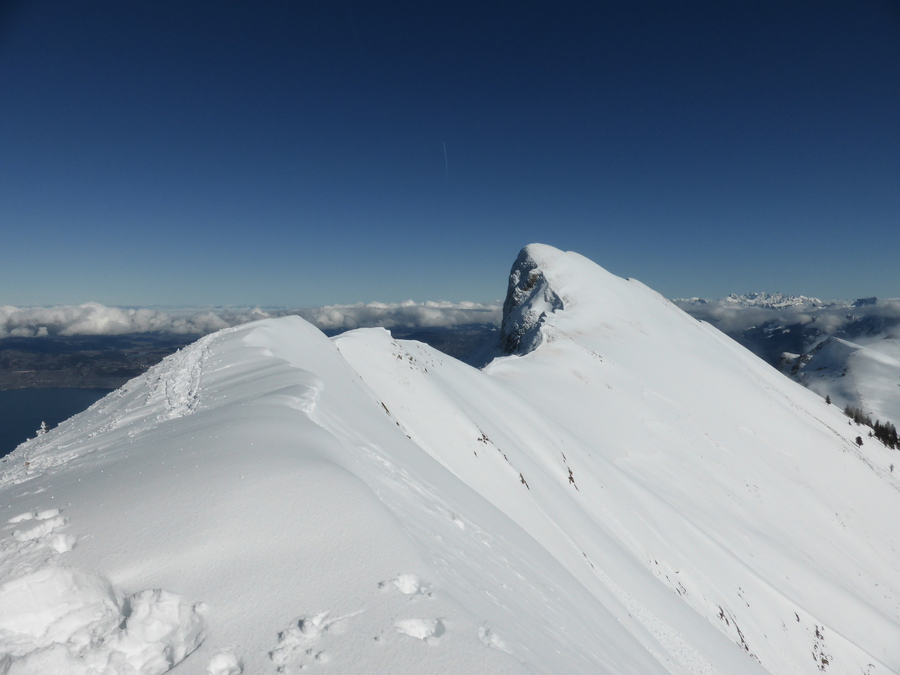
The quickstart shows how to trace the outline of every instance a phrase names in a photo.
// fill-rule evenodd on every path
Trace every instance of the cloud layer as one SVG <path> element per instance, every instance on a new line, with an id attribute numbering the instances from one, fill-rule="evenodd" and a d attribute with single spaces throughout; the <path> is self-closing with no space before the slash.
<path id="1" fill-rule="evenodd" d="M 33 307 L 0 306 L 0 338 L 20 337 L 114 335 L 160 332 L 197 336 L 260 319 L 290 315 L 298 315 L 325 331 L 342 331 L 360 327 L 413 328 L 451 327 L 472 324 L 500 325 L 502 304 L 432 301 L 421 303 L 407 301 L 399 303 L 363 303 L 294 309 L 242 308 L 216 308 L 164 310 L 148 308 L 120 308 L 91 303 L 75 306 Z M 830 303 L 824 306 L 800 305 L 776 308 L 741 305 L 725 299 L 704 301 L 676 300 L 676 304 L 695 317 L 709 322 L 727 333 L 733 334 L 774 321 L 781 325 L 814 324 L 824 334 L 837 334 L 848 324 L 867 319 L 892 322 L 900 320 L 900 299 L 879 300 L 865 306 L 852 306 L 847 303 Z"/>
<path id="2" fill-rule="evenodd" d="M 470 324 L 492 324 L 499 325 L 502 314 L 502 304 L 484 304 L 469 302 L 454 303 L 439 301 L 430 301 L 422 303 L 407 301 L 400 303 L 377 303 L 346 305 L 332 305 L 319 308 L 308 308 L 287 313 L 299 315 L 324 330 L 380 326 L 388 328 L 399 327 L 405 328 L 424 327 L 446 327 Z"/>
<path id="3" fill-rule="evenodd" d="M 387 328 L 448 327 L 470 324 L 500 324 L 501 304 L 457 303 L 434 301 L 419 303 L 408 301 L 400 303 L 361 303 L 289 310 L 253 308 L 221 308 L 167 311 L 148 308 L 120 308 L 91 303 L 75 306 L 35 307 L 0 306 L 0 338 L 91 335 L 119 335 L 131 333 L 163 332 L 190 335 L 201 335 L 259 319 L 297 314 L 323 330 L 345 330 L 360 327 L 382 326 Z"/>
<path id="4" fill-rule="evenodd" d="M 881 300 L 859 306 L 842 302 L 827 303 L 820 306 L 805 304 L 776 308 L 741 305 L 725 299 L 704 301 L 688 300 L 674 300 L 675 304 L 694 317 L 708 322 L 728 334 L 738 334 L 745 330 L 762 326 L 770 322 L 780 325 L 814 325 L 818 330 L 828 335 L 837 334 L 852 324 L 856 326 L 867 320 L 881 324 L 883 328 L 891 328 L 882 324 L 900 320 L 900 298 Z M 893 335 L 894 329 L 888 331 Z"/>

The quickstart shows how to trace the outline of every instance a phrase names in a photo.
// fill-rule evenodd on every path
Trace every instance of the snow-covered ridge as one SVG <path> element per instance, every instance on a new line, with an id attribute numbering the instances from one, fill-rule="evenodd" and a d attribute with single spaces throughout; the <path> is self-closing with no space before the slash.
<path id="1" fill-rule="evenodd" d="M 179 673 L 340 672 L 739 675 L 818 673 L 884 675 L 900 672 L 900 523 L 885 513 L 900 513 L 897 455 L 869 438 L 858 448 L 857 431 L 838 410 L 638 282 L 617 278 L 578 254 L 533 244 L 520 253 L 511 275 L 505 335 L 516 350 L 478 371 L 418 342 L 395 340 L 384 329 L 361 329 L 330 339 L 299 317 L 268 319 L 211 335 L 9 457 L 0 476 L 0 504 L 10 522 L 0 532 L 0 599 L 42 585 L 27 575 L 88 581 L 58 584 L 58 596 L 37 593 L 37 602 L 6 623 L 0 602 L 0 673 L 37 672 L 51 649 L 60 673 L 86 673 L 104 658 L 105 673 L 128 673 L 132 654 L 177 654 Z M 118 647 L 126 612 L 116 599 L 145 597 L 176 607 L 132 652 Z M 95 604 L 108 608 L 96 615 L 65 609 Z M 164 672 L 172 663 L 155 661 L 150 673 Z M 49 630 L 63 618 L 72 631 Z"/>

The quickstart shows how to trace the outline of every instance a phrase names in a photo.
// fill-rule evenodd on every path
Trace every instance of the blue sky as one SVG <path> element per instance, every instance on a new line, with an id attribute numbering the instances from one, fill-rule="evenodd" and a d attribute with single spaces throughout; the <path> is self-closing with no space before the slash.
<path id="1" fill-rule="evenodd" d="M 503 297 L 508 269 L 521 246 L 536 241 L 580 252 L 618 275 L 635 277 L 669 297 L 767 290 L 829 298 L 900 295 L 900 5 L 892 1 L 604 2 L 265 2 L 32 2 L 4 3 L 0 25 L 0 303 L 27 305 L 97 302 L 114 305 L 307 305 L 412 299 L 489 300 Z"/>

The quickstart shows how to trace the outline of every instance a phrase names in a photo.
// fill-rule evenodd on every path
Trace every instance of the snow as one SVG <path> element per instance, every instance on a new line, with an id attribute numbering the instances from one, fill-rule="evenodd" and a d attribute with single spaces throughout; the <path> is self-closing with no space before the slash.
<path id="1" fill-rule="evenodd" d="M 764 292 L 757 292 L 744 295 L 731 294 L 727 297 L 722 299 L 722 302 L 736 305 L 762 307 L 772 309 L 782 309 L 790 307 L 808 307 L 819 308 L 839 304 L 838 302 L 827 303 L 815 298 L 810 298 L 802 295 L 798 296 L 787 295 L 780 293 L 769 294 Z"/>
<path id="2" fill-rule="evenodd" d="M 636 281 L 617 278 L 579 255 L 534 244 L 523 250 L 512 270 L 503 331 L 507 354 L 479 371 L 417 342 L 396 341 L 383 329 L 361 329 L 330 339 L 298 317 L 265 320 L 210 334 L 9 457 L 0 476 L 0 505 L 7 520 L 0 543 L 0 673 L 192 673 L 323 672 L 747 674 L 842 673 L 881 675 L 900 672 L 900 522 L 900 483 L 891 467 L 897 456 L 870 438 L 861 449 L 841 412 Z"/>
<path id="3" fill-rule="evenodd" d="M 51 566 L 6 581 L 0 589 L 0 633 L 6 662 L 4 672 L 15 673 L 57 672 L 64 673 L 136 672 L 151 675 L 167 672 L 197 648 L 205 633 L 205 623 L 195 607 L 186 604 L 177 595 L 159 590 L 146 590 L 123 599 L 106 578 L 83 570 Z"/>
<path id="4" fill-rule="evenodd" d="M 828 338 L 815 347 L 794 376 L 802 384 L 823 397 L 829 396 L 834 404 L 842 409 L 846 406 L 859 407 L 875 419 L 900 424 L 900 339 L 883 336 L 853 342 L 835 337 Z"/>

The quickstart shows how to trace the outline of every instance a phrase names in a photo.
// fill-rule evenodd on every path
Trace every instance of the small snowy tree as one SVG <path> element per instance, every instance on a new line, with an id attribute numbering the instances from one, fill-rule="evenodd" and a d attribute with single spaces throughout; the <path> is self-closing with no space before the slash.
<path id="1" fill-rule="evenodd" d="M 39 437 L 47 433 L 48 432 L 48 428 L 46 422 L 42 421 L 39 429 L 37 430 L 36 435 Z"/>

